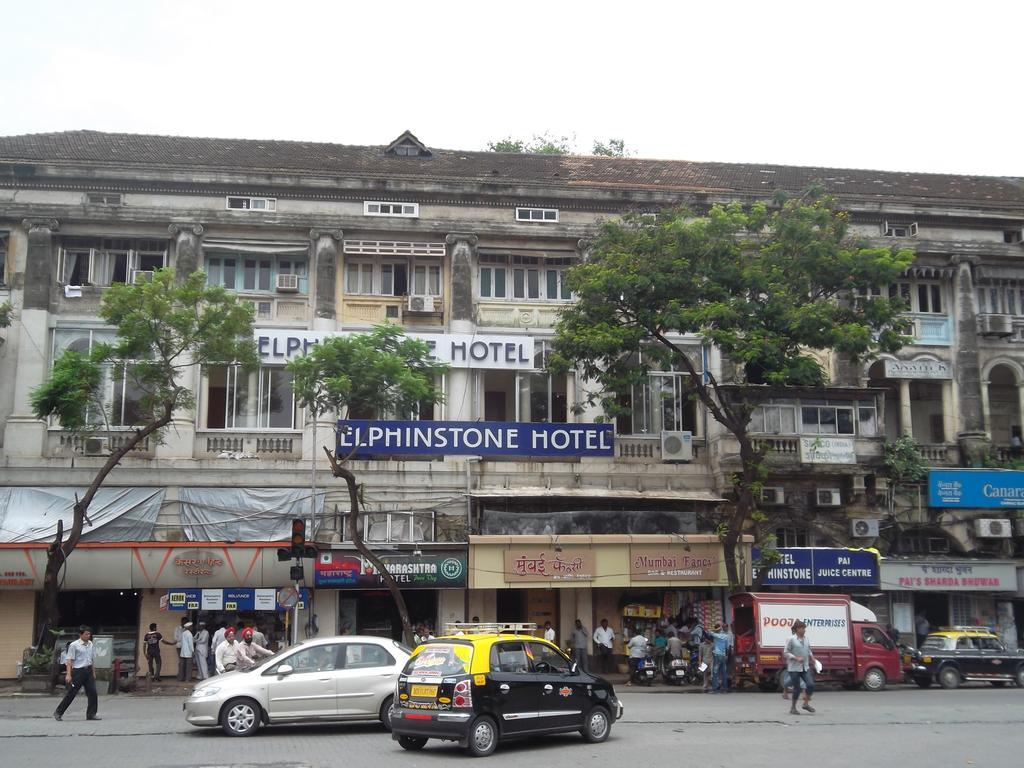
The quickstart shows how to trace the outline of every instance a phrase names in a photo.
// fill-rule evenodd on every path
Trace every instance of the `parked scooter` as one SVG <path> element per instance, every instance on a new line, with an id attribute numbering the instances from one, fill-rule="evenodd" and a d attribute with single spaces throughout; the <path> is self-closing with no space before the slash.
<path id="1" fill-rule="evenodd" d="M 657 672 L 657 665 L 652 656 L 649 647 L 647 654 L 633 668 L 632 682 L 648 686 L 654 683 Z"/>
<path id="2" fill-rule="evenodd" d="M 672 685 L 680 685 L 687 681 L 689 675 L 688 671 L 689 661 L 688 652 L 684 650 L 685 657 L 681 658 L 675 657 L 667 653 L 663 654 L 661 658 L 661 673 L 664 683 Z"/>

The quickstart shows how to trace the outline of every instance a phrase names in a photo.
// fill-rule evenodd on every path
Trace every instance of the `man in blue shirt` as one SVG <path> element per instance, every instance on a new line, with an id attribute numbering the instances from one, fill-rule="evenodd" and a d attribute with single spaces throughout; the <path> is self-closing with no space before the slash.
<path id="1" fill-rule="evenodd" d="M 727 656 L 730 644 L 730 635 L 727 630 L 724 630 L 721 624 L 716 624 L 714 631 L 709 633 L 713 641 L 712 692 L 717 693 L 726 693 Z"/>

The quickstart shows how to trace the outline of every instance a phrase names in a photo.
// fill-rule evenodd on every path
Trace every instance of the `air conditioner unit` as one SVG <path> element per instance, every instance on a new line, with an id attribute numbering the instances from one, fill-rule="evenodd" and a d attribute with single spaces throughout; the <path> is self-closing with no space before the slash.
<path id="1" fill-rule="evenodd" d="M 299 288 L 299 277 L 297 274 L 283 273 L 276 275 L 276 290 L 279 292 L 298 292 Z"/>
<path id="2" fill-rule="evenodd" d="M 692 432 L 688 431 L 661 431 L 661 440 L 662 462 L 688 462 L 693 460 Z"/>
<path id="3" fill-rule="evenodd" d="M 1012 535 L 1011 520 L 1007 519 L 975 519 L 974 524 L 975 536 L 979 538 L 1010 538 Z"/>
<path id="4" fill-rule="evenodd" d="M 154 274 L 154 270 L 132 270 L 131 278 L 132 284 L 148 283 L 152 281 Z"/>
<path id="5" fill-rule="evenodd" d="M 841 493 L 839 488 L 818 488 L 815 492 L 815 505 L 819 507 L 837 507 L 841 505 Z"/>
<path id="6" fill-rule="evenodd" d="M 785 489 L 782 487 L 763 487 L 761 494 L 761 504 L 764 506 L 779 506 L 785 504 Z"/>
<path id="7" fill-rule="evenodd" d="M 429 295 L 412 295 L 408 297 L 408 303 L 407 307 L 409 312 L 423 312 L 425 313 L 434 312 L 434 297 Z"/>
<path id="8" fill-rule="evenodd" d="M 1001 314 L 983 314 L 979 316 L 979 327 L 981 335 L 989 337 L 1007 337 L 1012 335 L 1013 331 L 1013 319 L 1011 315 Z"/>
<path id="9" fill-rule="evenodd" d="M 96 456 L 107 455 L 109 452 L 109 441 L 107 438 L 93 437 L 89 437 L 84 439 L 83 448 L 83 454 L 89 456 Z"/>
<path id="10" fill-rule="evenodd" d="M 875 519 L 853 519 L 851 522 L 851 536 L 858 538 L 877 538 L 879 535 L 879 520 Z"/>

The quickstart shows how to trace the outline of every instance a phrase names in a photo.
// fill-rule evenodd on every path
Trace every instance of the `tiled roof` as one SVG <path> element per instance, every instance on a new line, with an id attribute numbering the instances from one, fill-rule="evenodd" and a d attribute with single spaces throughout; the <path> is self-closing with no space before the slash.
<path id="1" fill-rule="evenodd" d="M 360 146 L 294 141 L 219 139 L 108 133 L 87 130 L 0 137 L 0 162 L 45 162 L 149 167 L 175 169 L 207 169 L 293 173 L 302 175 L 371 177 L 590 188 L 769 194 L 774 190 L 800 190 L 817 181 L 838 195 L 862 198 L 902 198 L 960 201 L 1024 207 L 1024 179 L 768 165 L 593 157 L 520 154 L 431 149 L 431 157 L 407 157 L 386 155 L 384 146 Z"/>

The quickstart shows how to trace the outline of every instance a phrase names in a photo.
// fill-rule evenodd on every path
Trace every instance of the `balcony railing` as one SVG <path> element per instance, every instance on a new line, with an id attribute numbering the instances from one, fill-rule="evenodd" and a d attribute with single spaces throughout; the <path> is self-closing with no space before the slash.
<path id="1" fill-rule="evenodd" d="M 205 431 L 197 432 L 194 450 L 195 458 L 254 458 L 279 459 L 301 459 L 302 449 L 302 438 L 300 432 L 277 433 L 216 432 Z"/>
<path id="2" fill-rule="evenodd" d="M 47 441 L 49 455 L 65 455 L 106 456 L 122 447 L 132 436 L 131 430 L 120 430 L 99 431 L 87 433 L 72 433 L 61 431 L 50 431 Z M 148 437 L 133 448 L 129 456 L 137 458 L 153 458 L 153 445 Z"/>
<path id="3" fill-rule="evenodd" d="M 615 435 L 615 460 L 634 463 L 658 463 L 662 461 L 661 440 L 660 435 L 646 436 L 624 435 Z M 692 440 L 693 460 L 697 461 L 705 449 L 704 438 Z"/>
<path id="4" fill-rule="evenodd" d="M 958 447 L 954 445 L 938 444 L 921 444 L 919 448 L 921 455 L 925 462 L 931 466 L 959 466 L 959 451 Z"/>
<path id="5" fill-rule="evenodd" d="M 498 327 L 553 328 L 561 311 L 569 303 L 557 302 L 531 303 L 490 302 L 482 300 L 477 303 L 477 324 L 481 326 Z"/>
<path id="6" fill-rule="evenodd" d="M 918 345 L 945 346 L 951 344 L 951 322 L 948 316 L 925 313 L 907 313 L 905 316 L 908 322 L 908 335 L 913 337 L 913 344 Z"/>

